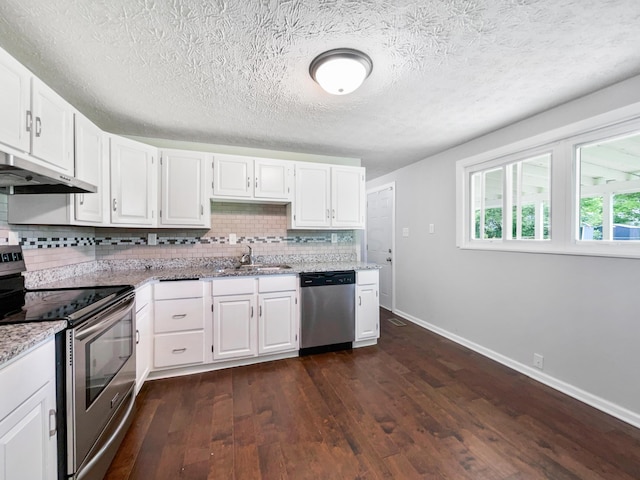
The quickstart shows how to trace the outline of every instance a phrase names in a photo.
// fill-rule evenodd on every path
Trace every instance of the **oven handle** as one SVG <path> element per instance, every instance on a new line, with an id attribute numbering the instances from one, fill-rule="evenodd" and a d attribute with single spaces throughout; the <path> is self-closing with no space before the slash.
<path id="1" fill-rule="evenodd" d="M 102 312 L 76 328 L 76 330 L 74 338 L 79 341 L 83 340 L 99 331 L 106 330 L 122 319 L 124 315 L 133 309 L 135 301 L 135 293 L 131 294 L 119 301 L 104 312 Z"/>

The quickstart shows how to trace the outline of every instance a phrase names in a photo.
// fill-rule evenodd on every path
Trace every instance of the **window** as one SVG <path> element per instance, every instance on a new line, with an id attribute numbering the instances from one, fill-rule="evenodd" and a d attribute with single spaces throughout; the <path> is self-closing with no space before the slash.
<path id="1" fill-rule="evenodd" d="M 553 132 L 537 138 L 536 143 L 527 140 L 458 162 L 456 166 L 458 179 L 458 246 L 462 248 L 588 255 L 616 256 L 640 258 L 640 118 L 583 132 L 564 127 L 556 138 Z M 595 118 L 589 125 L 593 128 L 598 127 Z"/>
<path id="2" fill-rule="evenodd" d="M 578 208 L 579 228 L 579 240 L 594 241 L 640 241 L 640 134 L 633 134 L 576 147 L 577 170 L 579 174 L 580 191 Z"/>
<path id="3" fill-rule="evenodd" d="M 499 167 L 492 167 L 471 173 L 472 224 L 471 229 L 473 240 L 493 240 L 497 239 L 516 240 L 545 240 L 550 238 L 550 176 L 551 154 L 547 153 L 530 158 L 507 163 Z M 504 191 L 509 192 L 505 197 Z"/>

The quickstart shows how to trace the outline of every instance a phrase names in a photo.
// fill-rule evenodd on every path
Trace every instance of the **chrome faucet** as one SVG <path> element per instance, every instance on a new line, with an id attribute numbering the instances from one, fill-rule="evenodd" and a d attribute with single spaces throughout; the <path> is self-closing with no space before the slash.
<path id="1" fill-rule="evenodd" d="M 240 260 L 240 264 L 243 265 L 252 265 L 254 260 L 252 253 L 252 249 L 251 247 L 247 245 L 247 247 L 249 250 L 249 252 L 242 255 Z"/>

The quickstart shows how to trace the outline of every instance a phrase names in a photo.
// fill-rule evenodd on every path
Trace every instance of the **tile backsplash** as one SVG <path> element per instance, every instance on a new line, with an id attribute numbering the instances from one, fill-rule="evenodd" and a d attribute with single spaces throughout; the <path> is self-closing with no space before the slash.
<path id="1" fill-rule="evenodd" d="M 347 230 L 332 231 L 322 230 L 287 230 L 286 206 L 280 205 L 212 202 L 211 229 L 183 229 L 135 229 L 64 226 L 11 225 L 7 223 L 7 196 L 0 194 L 0 244 L 10 242 L 11 231 L 23 246 L 28 271 L 38 270 L 98 260 L 114 260 L 225 257 L 238 257 L 247 251 L 247 245 L 251 246 L 255 256 L 357 255 L 359 237 L 357 231 Z M 148 245 L 147 238 L 149 233 L 157 233 L 157 245 Z M 234 246 L 228 242 L 230 233 L 237 235 L 237 242 Z M 336 243 L 332 243 L 332 233 L 336 238 Z"/>

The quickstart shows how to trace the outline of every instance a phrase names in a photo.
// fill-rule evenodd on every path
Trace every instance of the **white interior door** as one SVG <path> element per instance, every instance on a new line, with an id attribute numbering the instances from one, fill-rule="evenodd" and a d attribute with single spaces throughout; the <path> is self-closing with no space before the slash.
<path id="1" fill-rule="evenodd" d="M 380 305 L 388 310 L 392 310 L 393 306 L 393 261 L 394 201 L 394 185 L 389 185 L 380 189 L 368 192 L 367 197 L 367 261 L 381 265 L 379 281 Z"/>

